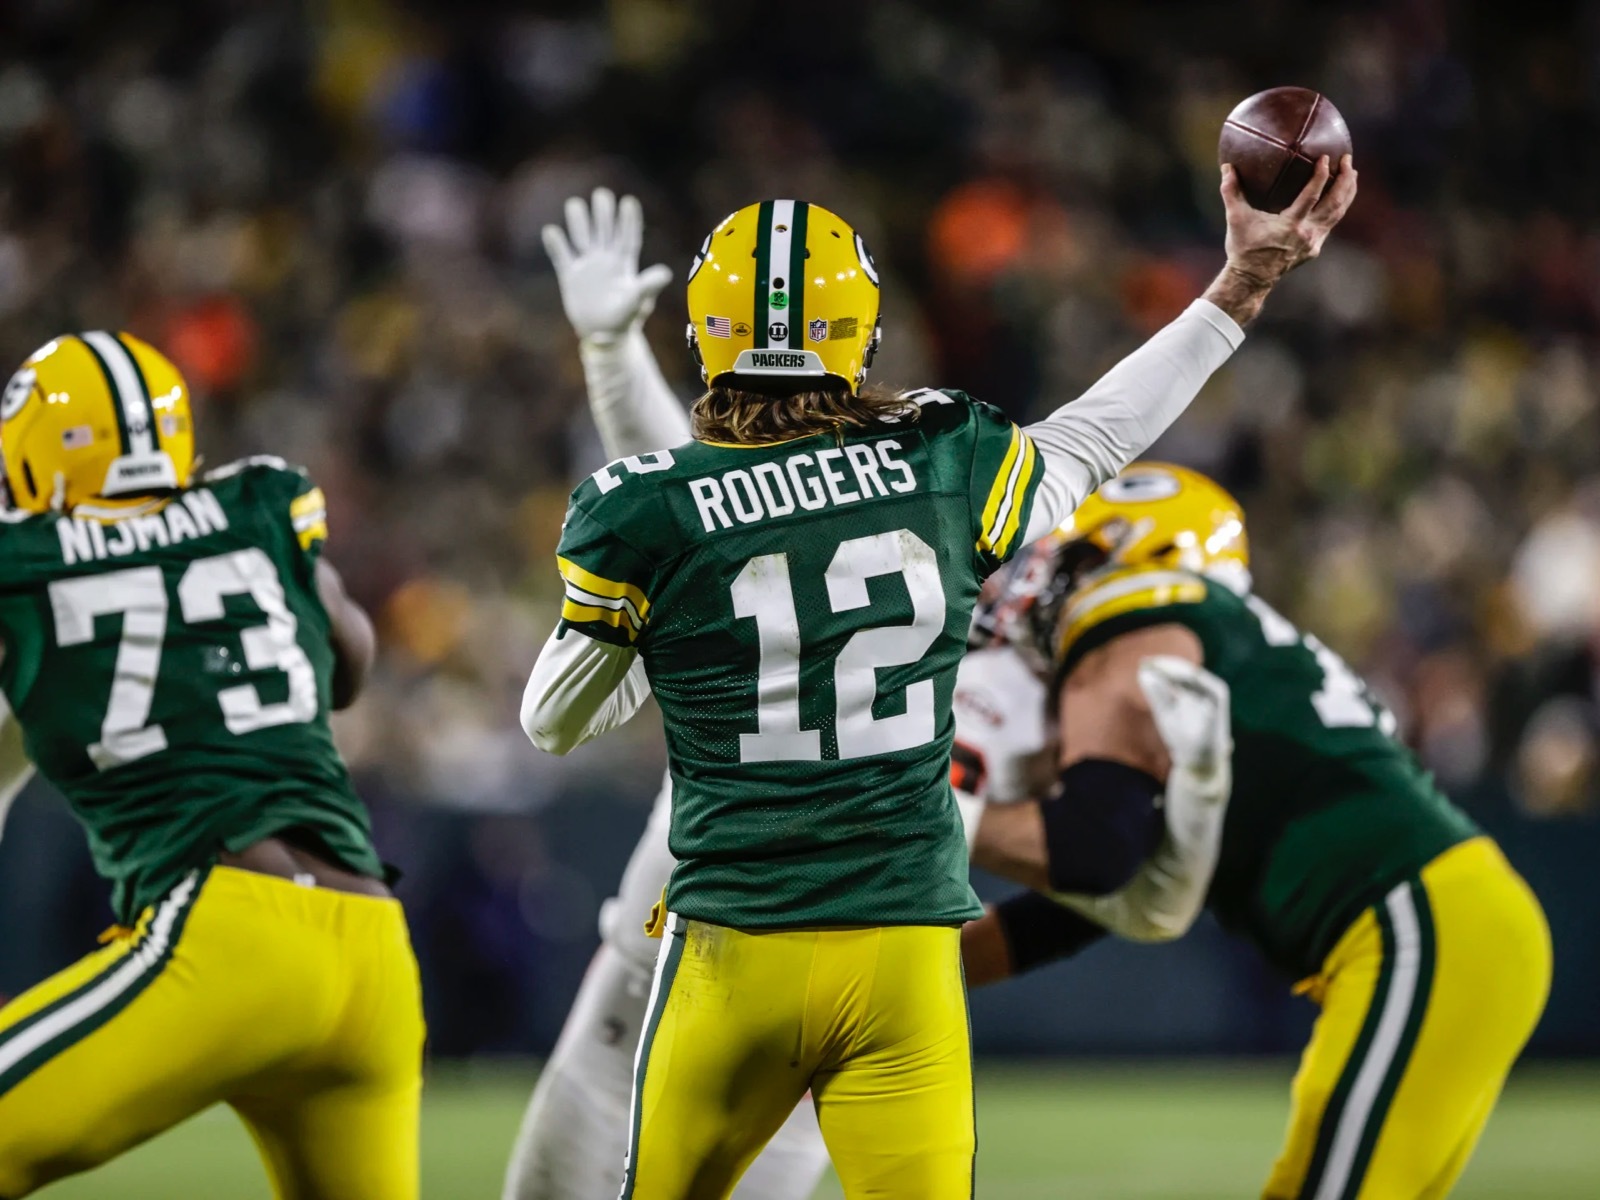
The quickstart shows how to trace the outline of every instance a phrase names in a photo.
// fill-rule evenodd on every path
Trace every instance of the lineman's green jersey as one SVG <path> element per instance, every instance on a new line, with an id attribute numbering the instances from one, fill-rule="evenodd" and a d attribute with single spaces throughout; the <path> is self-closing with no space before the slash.
<path id="1" fill-rule="evenodd" d="M 673 790 L 670 846 L 679 861 L 668 891 L 668 908 L 686 917 L 738 927 L 959 923 L 982 914 L 968 881 L 965 843 L 949 784 L 953 688 L 980 582 L 1020 545 L 1043 469 L 1030 438 L 996 410 L 958 393 L 922 392 L 918 418 L 842 436 L 819 435 L 766 446 L 689 445 L 616 462 L 582 483 L 573 494 L 558 555 L 566 587 L 563 624 L 614 644 L 638 646 L 664 720 Z"/>
<path id="2" fill-rule="evenodd" d="M 1073 597 L 1063 617 L 1063 679 L 1086 654 L 1129 630 L 1173 623 L 1192 630 L 1203 647 L 1204 665 L 1230 685 L 1233 740 L 1233 788 L 1208 903 L 1223 925 L 1247 936 L 1280 968 L 1296 978 L 1315 973 L 1341 933 L 1360 912 L 1448 848 L 1479 833 L 1471 821 L 1444 798 L 1412 754 L 1393 738 L 1394 720 L 1338 656 L 1259 600 L 1186 572 L 1149 567 L 1116 571 Z"/>
<path id="3" fill-rule="evenodd" d="M 334 657 L 313 570 L 326 530 L 323 496 L 300 471 L 262 457 L 219 469 L 154 510 L 113 520 L 8 512 L 0 524 L 0 684 L 21 724 L 28 753 L 40 772 L 62 792 L 86 829 L 97 869 L 112 882 L 118 919 L 129 924 L 189 870 L 274 834 L 287 834 L 356 872 L 381 875 L 366 816 L 332 742 L 328 721 Z"/>

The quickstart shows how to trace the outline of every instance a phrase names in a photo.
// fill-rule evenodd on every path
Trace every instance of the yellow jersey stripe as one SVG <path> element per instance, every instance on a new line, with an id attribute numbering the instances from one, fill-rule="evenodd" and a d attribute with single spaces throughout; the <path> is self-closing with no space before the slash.
<path id="1" fill-rule="evenodd" d="M 571 624 L 603 623 L 622 630 L 627 633 L 630 641 L 636 640 L 639 632 L 632 619 L 624 610 L 581 605 L 569 599 L 563 601 L 562 618 Z"/>
<path id="2" fill-rule="evenodd" d="M 289 508 L 291 518 L 298 518 L 313 512 L 325 511 L 326 505 L 324 493 L 320 487 L 314 487 L 292 499 Z"/>
<path id="3" fill-rule="evenodd" d="M 1020 456 L 1021 444 L 1023 436 L 1019 427 L 1013 424 L 1011 443 L 991 486 L 982 514 L 980 525 L 982 531 L 977 545 L 980 550 L 988 551 L 993 548 L 993 530 L 1012 477 Z"/>
<path id="4" fill-rule="evenodd" d="M 643 591 L 635 585 L 611 581 L 596 575 L 568 559 L 558 556 L 558 566 L 564 579 L 575 586 L 601 597 L 609 599 L 627 599 L 633 604 L 642 619 L 647 617 L 650 605 Z"/>
<path id="5" fill-rule="evenodd" d="M 1006 557 L 1020 528 L 1025 499 L 1037 465 L 1037 451 L 1032 439 L 1023 434 L 1022 439 L 1024 450 L 1022 463 L 1008 501 L 1009 509 L 1000 537 L 994 549 L 995 554 L 1002 558 Z"/>
<path id="6" fill-rule="evenodd" d="M 296 532 L 299 543 L 303 550 L 309 550 L 314 543 L 328 540 L 328 527 L 325 520 L 318 520 L 301 528 L 297 525 Z"/>

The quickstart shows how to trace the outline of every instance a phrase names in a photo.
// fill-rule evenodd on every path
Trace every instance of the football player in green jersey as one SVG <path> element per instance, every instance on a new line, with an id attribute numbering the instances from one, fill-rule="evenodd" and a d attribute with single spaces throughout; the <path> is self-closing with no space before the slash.
<path id="1" fill-rule="evenodd" d="M 1232 497 L 1208 479 L 1184 468 L 1144 462 L 1123 472 L 1083 505 L 1059 537 L 1034 546 L 1035 564 L 1016 564 L 1017 585 L 997 601 L 1001 630 L 1029 629 L 1058 685 L 1062 763 L 1070 772 L 1095 763 L 1103 798 L 1120 788 L 1158 789 L 1169 758 L 1138 677 L 1141 662 L 1155 654 L 1203 664 L 1230 687 L 1234 745 L 1231 792 L 1207 902 L 1221 923 L 1245 937 L 1323 1008 L 1296 1079 L 1286 1144 L 1263 1194 L 1270 1200 L 1421 1200 L 1446 1196 L 1471 1154 L 1507 1074 L 1542 1012 L 1551 972 L 1549 934 L 1536 898 L 1489 839 L 1439 793 L 1413 756 L 1394 740 L 1394 720 L 1340 658 L 1251 593 L 1243 513 Z M 1081 948 L 1107 930 L 1151 941 L 1181 932 L 1109 898 L 1053 902 L 1074 849 L 1052 836 L 1055 799 L 987 808 L 978 817 L 973 861 L 1038 889 L 1004 902 L 962 932 L 968 979 L 978 985 L 1030 969 Z"/>
<path id="2" fill-rule="evenodd" d="M 603 467 L 574 492 L 557 557 L 567 590 L 562 622 L 539 657 L 524 697 L 523 724 L 537 745 L 561 753 L 627 719 L 651 691 L 663 711 L 674 791 L 670 846 L 677 860 L 658 926 L 665 935 L 638 1060 L 625 1197 L 722 1197 L 809 1087 L 836 1167 L 849 1194 L 933 1198 L 969 1194 L 973 1145 L 970 1065 L 957 927 L 981 912 L 967 882 L 964 832 L 949 787 L 950 694 L 980 582 L 1023 545 L 1045 534 L 1170 423 L 1237 344 L 1247 321 L 1285 271 L 1314 255 L 1355 194 L 1349 162 L 1332 185 L 1326 160 L 1295 205 L 1275 216 L 1250 209 L 1225 171 L 1230 261 L 1205 296 L 1075 403 L 1024 430 L 958 392 L 862 390 L 878 333 L 877 271 L 859 235 L 832 213 L 801 201 L 767 201 L 732 214 L 708 236 L 689 273 L 690 341 L 710 390 L 694 406 L 694 440 Z"/>
<path id="3" fill-rule="evenodd" d="M 96 331 L 58 337 L 35 352 L 12 378 L 0 403 L 0 447 L 13 506 L 0 511 L 0 681 L 28 758 L 63 794 L 86 831 L 98 870 L 112 883 L 117 925 L 105 947 L 0 1007 L 0 1197 L 18 1198 L 62 1176 L 91 1168 L 217 1102 L 230 1103 L 253 1133 L 278 1196 L 332 1200 L 415 1197 L 422 1024 L 418 978 L 402 912 L 388 891 L 365 813 L 333 744 L 327 714 L 355 699 L 374 651 L 371 625 L 320 552 L 328 531 L 323 496 L 304 474 L 273 458 L 248 459 L 197 477 L 188 390 L 178 370 L 155 349 L 128 335 Z"/>

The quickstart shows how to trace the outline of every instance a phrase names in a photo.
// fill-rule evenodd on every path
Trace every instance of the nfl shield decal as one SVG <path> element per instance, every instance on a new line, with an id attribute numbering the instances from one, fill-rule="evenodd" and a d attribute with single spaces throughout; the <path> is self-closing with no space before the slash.
<path id="1" fill-rule="evenodd" d="M 819 318 L 810 321 L 807 328 L 808 338 L 816 343 L 826 340 L 828 333 L 828 322 L 824 319 Z"/>

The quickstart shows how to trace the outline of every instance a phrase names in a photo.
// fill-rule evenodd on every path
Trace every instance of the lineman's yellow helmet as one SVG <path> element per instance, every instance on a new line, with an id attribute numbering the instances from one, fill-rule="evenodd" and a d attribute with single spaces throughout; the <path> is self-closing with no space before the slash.
<path id="1" fill-rule="evenodd" d="M 750 205 L 728 216 L 707 236 L 689 270 L 687 292 L 689 317 L 688 342 L 707 384 L 741 386 L 756 390 L 801 386 L 809 379 L 842 381 L 853 393 L 860 388 L 879 342 L 879 282 L 875 265 L 860 236 L 834 213 L 808 202 L 778 199 Z"/>
<path id="2" fill-rule="evenodd" d="M 35 351 L 12 377 L 0 399 L 0 453 L 14 504 L 33 512 L 69 509 L 88 501 L 117 503 L 188 485 L 194 465 L 194 439 L 188 387 L 176 367 L 153 347 L 128 334 L 96 331 L 58 337 Z"/>
<path id="3" fill-rule="evenodd" d="M 1128 467 L 1083 502 L 1060 532 L 1064 540 L 1089 542 L 1105 554 L 1108 566 L 1121 567 L 1157 564 L 1216 577 L 1241 591 L 1249 587 L 1249 552 L 1242 508 L 1233 496 L 1207 476 L 1184 467 L 1156 462 L 1139 462 Z"/>

